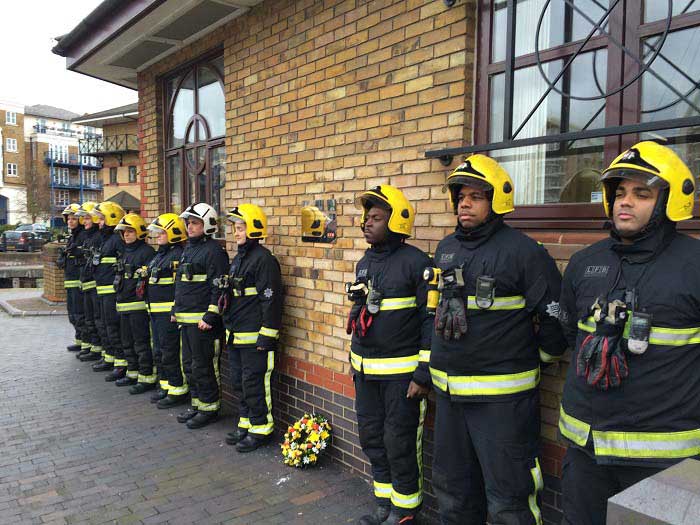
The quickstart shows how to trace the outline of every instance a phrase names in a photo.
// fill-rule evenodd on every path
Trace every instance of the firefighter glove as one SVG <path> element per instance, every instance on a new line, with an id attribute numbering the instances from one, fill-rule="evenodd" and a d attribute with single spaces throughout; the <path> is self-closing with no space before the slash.
<path id="1" fill-rule="evenodd" d="M 465 302 L 460 292 L 461 288 L 443 290 L 442 296 L 436 312 L 435 323 L 435 334 L 447 341 L 452 339 L 457 340 L 461 339 L 467 332 L 467 324 Z"/>

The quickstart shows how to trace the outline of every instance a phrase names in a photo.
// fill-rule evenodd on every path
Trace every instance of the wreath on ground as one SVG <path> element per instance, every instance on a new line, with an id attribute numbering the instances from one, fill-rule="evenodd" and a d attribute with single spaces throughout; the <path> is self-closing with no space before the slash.
<path id="1" fill-rule="evenodd" d="M 319 457 L 328 446 L 331 438 L 331 426 L 326 417 L 316 414 L 305 414 L 293 426 L 289 426 L 281 446 L 284 464 L 295 467 L 302 468 L 316 464 Z"/>

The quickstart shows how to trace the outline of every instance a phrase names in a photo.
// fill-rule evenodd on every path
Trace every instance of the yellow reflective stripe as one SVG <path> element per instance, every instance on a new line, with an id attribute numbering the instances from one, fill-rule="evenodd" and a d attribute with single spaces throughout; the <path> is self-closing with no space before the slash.
<path id="1" fill-rule="evenodd" d="M 244 289 L 242 295 L 239 290 L 234 289 L 232 294 L 236 297 L 245 296 L 253 296 L 258 294 L 257 289 L 254 287 L 248 287 Z"/>
<path id="2" fill-rule="evenodd" d="M 517 296 L 495 297 L 492 305 L 485 310 L 512 310 L 525 308 L 525 296 Z M 467 305 L 468 309 L 479 310 L 484 310 L 477 305 L 475 296 L 468 296 L 467 301 Z"/>
<path id="3" fill-rule="evenodd" d="M 188 393 L 189 392 L 189 388 L 187 384 L 185 384 L 181 386 L 175 386 L 169 385 L 168 392 L 169 395 L 183 395 Z"/>
<path id="4" fill-rule="evenodd" d="M 533 370 L 512 374 L 478 376 L 453 376 L 446 374 L 442 377 L 438 377 L 438 381 L 434 381 L 437 387 L 454 395 L 465 396 L 502 395 L 516 393 L 536 388 L 539 382 L 539 367 Z M 435 377 L 441 371 L 431 368 L 431 376 Z"/>
<path id="5" fill-rule="evenodd" d="M 168 380 L 161 379 L 159 382 L 159 387 L 163 390 L 167 391 L 171 388 L 170 387 Z"/>
<path id="6" fill-rule="evenodd" d="M 64 288 L 68 289 L 75 288 L 80 288 L 81 284 L 79 280 L 64 280 Z"/>
<path id="7" fill-rule="evenodd" d="M 446 373 L 440 370 L 430 367 L 431 380 L 435 386 L 444 392 L 447 392 L 448 381 L 448 377 Z"/>
<path id="8" fill-rule="evenodd" d="M 544 485 L 541 471 L 538 458 L 535 458 L 535 467 L 529 470 L 533 479 L 534 491 L 528 497 L 528 502 L 530 510 L 535 520 L 535 525 L 542 525 L 542 518 L 540 509 L 537 502 L 537 494 L 544 489 Z"/>
<path id="9" fill-rule="evenodd" d="M 406 495 L 400 493 L 396 491 L 392 488 L 391 495 L 391 502 L 394 506 L 402 508 L 411 509 L 417 508 L 422 502 L 422 489 L 412 494 Z"/>
<path id="10" fill-rule="evenodd" d="M 431 351 L 429 350 L 419 350 L 419 362 L 424 362 L 428 363 L 430 361 Z"/>
<path id="11" fill-rule="evenodd" d="M 132 371 L 127 371 L 126 373 L 126 377 L 132 379 L 138 379 L 139 375 L 138 371 L 134 371 L 136 370 Z"/>
<path id="12" fill-rule="evenodd" d="M 256 344 L 258 336 L 258 332 L 237 332 L 233 334 L 233 344 Z"/>
<path id="13" fill-rule="evenodd" d="M 373 482 L 374 488 L 374 495 L 379 498 L 387 498 L 387 499 L 391 498 L 392 490 L 392 485 L 389 483 L 382 483 L 375 481 Z"/>
<path id="14" fill-rule="evenodd" d="M 351 351 L 351 362 L 354 368 L 358 371 L 364 371 L 365 374 L 374 375 L 386 375 L 410 373 L 414 372 L 418 365 L 419 359 L 419 354 L 409 356 L 390 358 L 364 358 Z"/>
<path id="15" fill-rule="evenodd" d="M 180 279 L 181 281 L 186 282 L 204 282 L 208 279 L 206 274 L 194 274 L 190 280 L 185 274 L 181 274 Z"/>
<path id="16" fill-rule="evenodd" d="M 549 354 L 545 352 L 540 348 L 539 350 L 538 348 L 540 360 L 544 363 L 553 363 L 558 362 L 561 358 L 561 356 L 554 356 Z"/>
<path id="17" fill-rule="evenodd" d="M 104 350 L 102 352 L 103 358 L 106 363 L 112 363 L 116 366 L 120 366 L 116 364 L 115 358 L 111 355 L 107 354 Z"/>
<path id="18" fill-rule="evenodd" d="M 94 289 L 96 286 L 96 282 L 94 281 L 89 281 L 87 282 L 83 282 L 81 285 L 82 290 L 87 290 Z"/>
<path id="19" fill-rule="evenodd" d="M 115 290 L 113 285 L 111 284 L 109 285 L 102 285 L 96 286 L 97 293 L 98 295 L 102 295 L 116 293 L 116 290 Z"/>
<path id="20" fill-rule="evenodd" d="M 200 411 L 209 412 L 218 411 L 220 407 L 220 401 L 216 401 L 212 403 L 205 403 L 199 400 L 197 400 L 197 409 Z"/>
<path id="21" fill-rule="evenodd" d="M 666 346 L 680 346 L 700 343 L 700 327 L 676 328 L 656 327 L 652 326 L 650 332 L 649 343 L 652 344 Z M 592 316 L 586 319 L 578 322 L 578 329 L 591 333 L 595 332 L 596 324 Z M 625 326 L 623 337 L 627 338 L 629 333 L 629 320 Z"/>
<path id="22" fill-rule="evenodd" d="M 115 264 L 117 261 L 117 257 L 101 257 L 100 262 L 100 264 Z"/>
<path id="23" fill-rule="evenodd" d="M 126 359 L 121 359 L 113 358 L 114 360 L 114 366 L 119 367 L 127 367 L 128 365 L 128 361 L 127 363 Z"/>
<path id="24" fill-rule="evenodd" d="M 194 313 L 186 312 L 181 312 L 179 313 L 175 313 L 176 320 L 178 323 L 189 324 L 197 324 L 202 318 L 205 312 L 192 312 Z"/>
<path id="25" fill-rule="evenodd" d="M 700 454 L 700 429 L 672 432 L 631 432 L 599 431 L 593 430 L 593 439 L 596 456 L 611 456 L 629 458 L 680 458 L 694 456 Z"/>
<path id="26" fill-rule="evenodd" d="M 136 311 L 147 310 L 145 301 L 134 301 L 136 302 L 122 303 L 116 302 L 116 308 L 117 312 L 123 312 Z"/>
<path id="27" fill-rule="evenodd" d="M 175 283 L 175 281 L 174 277 L 161 277 L 163 278 L 159 278 L 157 282 L 156 282 L 154 278 L 150 278 L 149 280 L 149 284 L 156 285 L 170 285 Z"/>
<path id="28" fill-rule="evenodd" d="M 103 350 L 101 346 L 94 345 L 91 349 L 91 352 L 98 353 L 102 353 Z"/>
<path id="29" fill-rule="evenodd" d="M 586 445 L 590 431 L 590 425 L 571 416 L 566 413 L 561 405 L 560 406 L 559 429 L 562 435 L 574 443 L 582 447 Z"/>
<path id="30" fill-rule="evenodd" d="M 174 302 L 163 302 L 159 303 L 148 303 L 148 312 L 154 313 L 169 312 L 172 308 L 174 306 Z"/>
<path id="31" fill-rule="evenodd" d="M 248 429 L 252 426 L 251 425 L 249 418 L 245 417 L 239 417 L 238 427 L 242 429 Z"/>
<path id="32" fill-rule="evenodd" d="M 268 435 L 272 433 L 274 429 L 274 425 L 272 413 L 271 377 L 274 367 L 274 351 L 267 351 L 267 367 L 264 379 L 265 397 L 267 409 L 266 419 L 267 418 L 266 424 L 260 425 L 255 425 L 251 424 L 249 428 L 250 433 L 262 435 Z"/>
<path id="33" fill-rule="evenodd" d="M 265 336 L 273 338 L 279 338 L 279 330 L 277 329 L 268 328 L 264 326 L 260 328 L 259 334 Z"/>
<path id="34" fill-rule="evenodd" d="M 220 313 L 219 310 L 218 305 L 214 305 L 210 304 L 208 307 L 207 312 L 218 314 Z"/>
<path id="35" fill-rule="evenodd" d="M 143 375 L 139 373 L 137 374 L 138 382 L 142 383 L 153 384 L 157 383 L 156 382 L 157 376 L 156 374 L 147 375 Z"/>
<path id="36" fill-rule="evenodd" d="M 91 349 L 91 345 L 92 346 L 90 343 L 86 342 L 83 341 L 81 344 L 81 350 L 84 350 Z"/>
<path id="37" fill-rule="evenodd" d="M 417 300 L 415 296 L 413 297 L 409 297 L 387 298 L 381 300 L 380 307 L 380 311 L 387 311 L 404 309 L 413 308 L 417 306 Z"/>

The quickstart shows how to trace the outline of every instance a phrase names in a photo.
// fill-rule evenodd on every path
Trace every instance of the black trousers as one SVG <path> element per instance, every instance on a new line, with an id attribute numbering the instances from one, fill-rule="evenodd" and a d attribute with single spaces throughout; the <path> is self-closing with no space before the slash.
<path id="1" fill-rule="evenodd" d="M 127 377 L 136 378 L 142 383 L 155 383 L 156 379 L 151 344 L 150 324 L 147 310 L 120 312 L 120 319 L 121 339 L 124 355 L 127 362 Z"/>
<path id="2" fill-rule="evenodd" d="M 274 430 L 274 423 L 272 413 L 271 378 L 274 368 L 274 351 L 258 351 L 256 347 L 244 347 L 229 345 L 229 358 L 233 389 L 239 400 L 239 415 L 238 428 L 247 429 L 249 433 L 264 436 L 270 435 Z"/>
<path id="3" fill-rule="evenodd" d="M 664 469 L 653 467 L 598 465 L 594 457 L 588 452 L 575 447 L 569 447 L 563 460 L 562 475 L 563 510 L 564 514 L 563 525 L 605 525 L 606 521 L 607 505 L 607 499 L 646 478 Z"/>
<path id="4" fill-rule="evenodd" d="M 544 488 L 537 455 L 540 426 L 539 417 L 539 392 L 534 390 L 521 397 L 497 402 L 454 402 L 447 396 L 440 393 L 436 396 L 436 412 L 434 438 L 433 487 L 438 501 L 441 524 L 473 525 L 486 523 L 488 510 L 490 525 L 529 525 L 542 523 L 537 494 Z"/>
<path id="5" fill-rule="evenodd" d="M 127 363 L 122 349 L 120 323 L 119 316 L 116 309 L 116 293 L 98 295 L 98 299 L 100 304 L 100 322 L 102 326 L 101 340 L 104 352 L 105 361 L 110 362 L 114 362 L 114 366 L 121 367 L 126 367 Z"/>
<path id="6" fill-rule="evenodd" d="M 371 464 L 374 483 L 374 492 L 379 504 L 385 504 L 389 502 L 402 513 L 409 513 L 422 505 L 422 439 L 424 418 L 427 404 L 425 400 L 407 399 L 406 394 L 411 379 L 379 380 L 368 380 L 363 373 L 356 373 L 354 377 L 356 396 L 356 409 L 360 443 Z"/>
<path id="7" fill-rule="evenodd" d="M 74 327 L 76 344 L 81 344 L 81 348 L 82 346 L 85 328 L 84 307 L 82 293 L 79 287 L 66 288 L 67 300 L 66 298 L 66 303 L 69 320 Z"/>
<path id="8" fill-rule="evenodd" d="M 100 305 L 97 297 L 96 290 L 93 288 L 82 292 L 84 308 L 84 321 L 83 348 L 90 346 L 92 352 L 98 353 L 102 353 L 102 345 L 97 325 L 100 317 Z M 86 341 L 89 345 L 84 345 Z"/>
<path id="9" fill-rule="evenodd" d="M 180 354 L 180 332 L 176 323 L 170 322 L 170 312 L 164 313 L 151 313 L 151 321 L 154 357 L 161 383 L 161 387 L 173 395 L 183 395 L 189 391 L 183 375 Z"/>
<path id="10" fill-rule="evenodd" d="M 200 330 L 196 324 L 182 324 L 180 329 L 182 340 L 182 357 L 183 367 L 192 397 L 192 406 L 198 410 L 211 412 L 220 410 L 219 378 L 219 366 L 221 342 L 223 335 L 222 330 L 213 329 L 206 331 Z"/>

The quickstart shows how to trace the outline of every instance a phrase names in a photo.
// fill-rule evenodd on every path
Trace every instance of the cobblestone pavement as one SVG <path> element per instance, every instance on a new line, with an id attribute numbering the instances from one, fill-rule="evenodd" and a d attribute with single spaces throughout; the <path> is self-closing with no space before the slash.
<path id="1" fill-rule="evenodd" d="M 233 428 L 230 416 L 205 429 L 189 430 L 174 420 L 178 410 L 159 411 L 143 396 L 130 396 L 126 390 L 104 382 L 102 373 L 93 373 L 89 363 L 80 363 L 65 349 L 73 334 L 65 316 L 13 318 L 0 312 L 0 523 L 117 523 L 121 524 L 188 523 L 272 524 L 281 523 L 353 523 L 371 504 L 370 486 L 363 479 L 327 463 L 315 469 L 301 471 L 282 465 L 277 446 L 242 455 L 224 443 L 225 434 Z"/>

